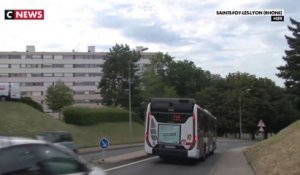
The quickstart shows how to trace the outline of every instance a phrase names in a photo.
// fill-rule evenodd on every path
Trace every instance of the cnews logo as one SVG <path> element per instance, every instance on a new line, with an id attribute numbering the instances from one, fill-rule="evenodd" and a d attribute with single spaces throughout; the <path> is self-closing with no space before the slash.
<path id="1" fill-rule="evenodd" d="M 44 18 L 44 10 L 4 10 L 5 21 L 6 20 L 43 20 Z"/>

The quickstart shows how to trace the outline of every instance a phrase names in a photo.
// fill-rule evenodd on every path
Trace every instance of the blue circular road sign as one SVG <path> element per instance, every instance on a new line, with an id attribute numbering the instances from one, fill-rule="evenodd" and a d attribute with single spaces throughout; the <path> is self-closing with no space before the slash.
<path id="1" fill-rule="evenodd" d="M 101 138 L 99 144 L 100 148 L 103 149 L 107 149 L 109 146 L 109 140 L 106 138 Z"/>

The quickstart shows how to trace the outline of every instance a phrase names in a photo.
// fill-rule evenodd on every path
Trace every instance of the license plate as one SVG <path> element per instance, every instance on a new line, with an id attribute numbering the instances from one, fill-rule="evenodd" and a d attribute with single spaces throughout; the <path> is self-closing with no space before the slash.
<path id="1" fill-rule="evenodd" d="M 173 146 L 165 146 L 165 148 L 170 149 L 175 149 L 177 147 Z"/>

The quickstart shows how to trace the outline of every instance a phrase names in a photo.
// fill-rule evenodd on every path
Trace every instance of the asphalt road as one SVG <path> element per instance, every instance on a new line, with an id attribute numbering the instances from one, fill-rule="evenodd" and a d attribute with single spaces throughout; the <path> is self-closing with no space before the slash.
<path id="1" fill-rule="evenodd" d="M 133 162 L 131 165 L 118 168 L 112 168 L 106 169 L 108 168 L 103 167 L 108 175 L 168 175 L 192 175 L 196 174 L 207 175 L 211 175 L 215 174 L 216 167 L 220 166 L 219 164 L 225 161 L 219 161 L 225 159 L 229 156 L 228 151 L 234 148 L 238 148 L 248 146 L 256 143 L 252 141 L 238 140 L 226 140 L 220 139 L 218 142 L 218 147 L 214 155 L 207 158 L 205 162 L 197 161 L 178 160 L 166 161 L 161 159 L 157 157 L 148 157 L 144 160 L 137 162 Z"/>

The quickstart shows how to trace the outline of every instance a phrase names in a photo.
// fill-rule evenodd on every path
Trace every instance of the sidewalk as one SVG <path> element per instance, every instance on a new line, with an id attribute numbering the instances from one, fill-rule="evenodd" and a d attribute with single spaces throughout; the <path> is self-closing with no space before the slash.
<path id="1" fill-rule="evenodd" d="M 247 147 L 239 147 L 241 148 L 237 148 L 229 150 L 224 153 L 223 154 L 221 158 L 218 162 L 215 172 L 214 171 L 213 175 L 230 175 L 234 174 L 239 175 L 255 175 L 246 158 L 243 153 L 243 150 Z"/>

